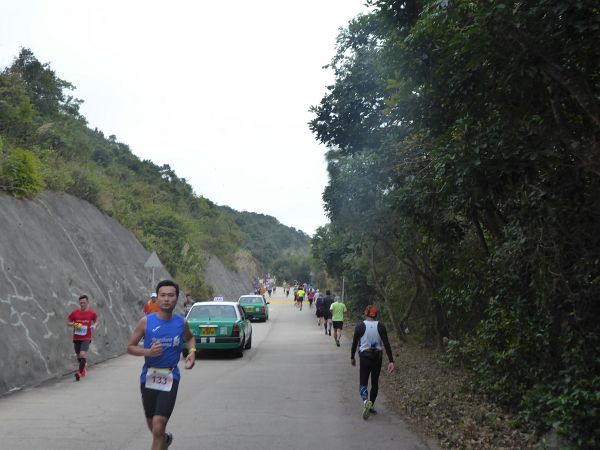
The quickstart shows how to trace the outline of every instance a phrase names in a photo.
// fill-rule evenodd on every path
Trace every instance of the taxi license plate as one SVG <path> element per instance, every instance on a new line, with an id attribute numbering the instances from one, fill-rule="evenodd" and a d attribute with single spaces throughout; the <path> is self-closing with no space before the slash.
<path id="1" fill-rule="evenodd" d="M 216 332 L 216 327 L 202 327 L 200 330 L 201 337 L 202 336 L 214 336 Z"/>

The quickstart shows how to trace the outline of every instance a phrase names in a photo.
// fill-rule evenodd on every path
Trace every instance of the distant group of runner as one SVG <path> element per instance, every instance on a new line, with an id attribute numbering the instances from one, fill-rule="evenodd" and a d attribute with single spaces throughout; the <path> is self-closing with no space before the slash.
<path id="1" fill-rule="evenodd" d="M 274 278 L 267 277 L 256 280 L 254 284 L 254 294 L 261 295 L 266 298 L 266 294 L 270 299 L 276 291 L 276 281 Z"/>
<path id="2" fill-rule="evenodd" d="M 336 344 L 339 348 L 343 329 L 344 315 L 347 311 L 347 307 L 341 300 L 340 296 L 332 297 L 330 290 L 326 290 L 324 296 L 321 291 L 306 283 L 302 284 L 295 283 L 293 287 L 294 303 L 298 310 L 302 311 L 304 299 L 307 299 L 311 310 L 314 302 L 316 311 L 317 323 L 319 327 L 323 326 L 325 334 L 331 336 L 333 327 L 333 336 Z"/>
<path id="3" fill-rule="evenodd" d="M 354 331 L 351 348 L 351 365 L 356 366 L 355 355 L 358 349 L 359 361 L 359 392 L 362 403 L 362 417 L 366 420 L 372 414 L 378 414 L 374 406 L 378 394 L 380 373 L 382 368 L 384 350 L 389 360 L 387 373 L 392 373 L 395 368 L 391 349 L 385 325 L 378 320 L 378 307 L 369 304 L 364 311 L 364 320 L 357 324 Z M 316 309 L 317 325 L 324 328 L 325 335 L 331 336 L 333 327 L 333 336 L 336 346 L 340 346 L 344 321 L 344 317 L 348 310 L 339 295 L 332 298 L 331 290 L 326 290 L 323 296 L 318 289 L 314 289 L 310 284 L 301 284 L 295 283 L 293 287 L 294 303 L 301 312 L 304 299 L 308 298 L 310 309 L 315 302 Z M 284 290 L 289 296 L 289 288 L 285 282 Z M 369 392 L 369 380 L 371 387 Z"/>

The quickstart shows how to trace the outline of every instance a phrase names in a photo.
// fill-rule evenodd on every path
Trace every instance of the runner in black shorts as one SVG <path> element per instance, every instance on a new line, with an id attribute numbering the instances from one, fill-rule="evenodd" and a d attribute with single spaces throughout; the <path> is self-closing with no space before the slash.
<path id="1" fill-rule="evenodd" d="M 142 403 L 148 427 L 153 436 L 152 449 L 159 449 L 163 450 L 170 446 L 173 441 L 173 435 L 165 430 L 174 408 L 181 374 L 178 367 L 182 348 L 182 342 L 186 343 L 188 350 L 185 368 L 190 369 L 194 366 L 196 353 L 195 340 L 187 322 L 183 317 L 173 314 L 179 295 L 179 286 L 171 280 L 163 280 L 158 283 L 156 291 L 158 298 L 159 311 L 143 317 L 136 326 L 129 340 L 127 349 L 129 354 L 136 356 L 145 356 L 144 363 L 140 377 Z M 143 348 L 137 344 L 143 338 Z"/>
<path id="2" fill-rule="evenodd" d="M 331 335 L 332 321 L 331 322 L 332 314 L 330 308 L 333 301 L 331 297 L 331 291 L 326 289 L 326 295 L 323 301 L 323 313 L 322 311 L 324 322 L 325 334 Z"/>
<path id="3" fill-rule="evenodd" d="M 90 341 L 73 341 L 75 353 L 78 354 L 81 352 L 88 352 L 89 350 L 90 345 Z"/>
<path id="4" fill-rule="evenodd" d="M 170 418 L 176 402 L 179 381 L 174 380 L 171 390 L 168 392 L 155 390 L 146 388 L 145 384 L 141 384 L 141 391 L 143 407 L 146 419 L 150 419 L 155 416 L 160 416 Z"/>
<path id="5" fill-rule="evenodd" d="M 97 314 L 93 310 L 89 309 L 89 300 L 88 296 L 84 294 L 79 297 L 79 302 L 80 308 L 72 311 L 66 320 L 69 327 L 73 327 L 73 341 L 75 354 L 77 355 L 78 367 L 74 375 L 76 382 L 87 375 L 87 356 L 92 338 L 92 330 L 95 330 L 98 324 Z"/>

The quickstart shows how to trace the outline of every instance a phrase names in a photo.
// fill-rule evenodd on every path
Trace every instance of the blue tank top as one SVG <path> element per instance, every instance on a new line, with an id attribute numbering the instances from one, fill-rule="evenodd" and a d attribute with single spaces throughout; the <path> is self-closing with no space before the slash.
<path id="1" fill-rule="evenodd" d="M 157 357 L 145 357 L 145 361 L 140 378 L 141 383 L 145 384 L 147 370 L 149 367 L 173 369 L 173 379 L 179 381 L 180 377 L 179 367 L 177 366 L 180 359 L 184 334 L 184 317 L 174 315 L 171 320 L 166 321 L 159 318 L 156 313 L 146 316 L 146 331 L 144 337 L 144 348 L 150 348 L 153 342 L 157 341 L 161 343 L 163 351 L 161 355 Z"/>

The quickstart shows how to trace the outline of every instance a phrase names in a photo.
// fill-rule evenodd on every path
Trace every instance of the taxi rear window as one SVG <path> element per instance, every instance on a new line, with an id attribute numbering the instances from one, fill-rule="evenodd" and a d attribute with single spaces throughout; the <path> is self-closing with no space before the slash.
<path id="1" fill-rule="evenodd" d="M 195 306 L 189 311 L 188 319 L 217 319 L 221 318 L 232 319 L 236 319 L 237 317 L 234 305 L 198 305 L 200 306 Z"/>
<path id="2" fill-rule="evenodd" d="M 240 303 L 249 304 L 263 304 L 263 298 L 261 297 L 243 297 L 240 299 Z"/>

